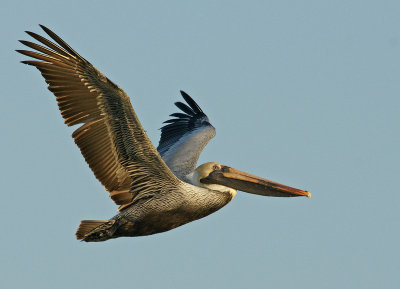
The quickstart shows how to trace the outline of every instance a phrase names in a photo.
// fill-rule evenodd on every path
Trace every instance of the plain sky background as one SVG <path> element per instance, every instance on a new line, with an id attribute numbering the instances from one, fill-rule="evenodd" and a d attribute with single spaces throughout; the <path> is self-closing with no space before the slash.
<path id="1" fill-rule="evenodd" d="M 282 288 L 400 288 L 400 248 L 399 132 L 400 116 L 400 1 L 394 1 L 126 1 L 3 1 L 0 8 L 2 104 L 0 108 L 1 154 L 0 176 L 1 180 L 0 288 Z M 177 110 L 172 103 L 181 100 L 179 89 L 185 90 L 200 104 L 217 130 L 217 135 L 206 148 L 199 162 L 215 161 L 292 186 L 312 191 L 312 198 L 271 198 L 239 193 L 232 203 L 211 216 L 162 234 L 136 238 L 122 238 L 101 243 L 83 243 L 75 240 L 75 231 L 81 219 L 106 219 L 115 215 L 116 207 L 88 167 L 70 135 L 74 129 L 65 127 L 55 102 L 38 70 L 18 63 L 27 58 L 13 51 L 24 47 L 16 41 L 31 38 L 23 32 L 28 30 L 43 34 L 38 23 L 49 27 L 129 94 L 138 116 L 153 142 L 158 145 L 161 123 Z"/>

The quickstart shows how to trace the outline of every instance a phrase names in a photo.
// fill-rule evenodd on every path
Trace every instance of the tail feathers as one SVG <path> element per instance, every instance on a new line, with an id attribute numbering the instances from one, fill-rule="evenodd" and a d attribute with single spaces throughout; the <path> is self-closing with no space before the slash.
<path id="1" fill-rule="evenodd" d="M 80 224 L 78 229 L 76 233 L 76 237 L 78 240 L 89 241 L 103 241 L 108 239 L 111 237 L 106 231 L 112 227 L 115 223 L 117 221 L 113 220 L 83 220 Z M 113 232 L 108 232 L 112 235 Z"/>

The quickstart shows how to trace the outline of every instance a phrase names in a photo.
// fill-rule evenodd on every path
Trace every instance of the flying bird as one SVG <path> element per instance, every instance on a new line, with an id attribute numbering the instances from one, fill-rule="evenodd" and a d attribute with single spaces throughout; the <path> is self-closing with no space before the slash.
<path id="1" fill-rule="evenodd" d="M 109 79 L 53 32 L 44 26 L 39 25 L 52 40 L 32 32 L 25 32 L 41 44 L 23 40 L 19 42 L 34 50 L 16 50 L 20 53 L 33 58 L 22 63 L 34 66 L 40 71 L 48 85 L 48 89 L 55 95 L 62 116 L 68 126 L 80 125 L 71 135 L 97 179 L 101 182 L 118 208 L 118 214 L 108 220 L 82 220 L 76 233 L 77 239 L 89 242 L 102 241 L 120 237 L 149 235 L 164 232 L 206 216 L 218 210 L 227 204 L 235 197 L 237 190 L 265 196 L 285 197 L 310 196 L 309 192 L 287 186 L 251 175 L 215 162 L 206 163 L 195 168 L 201 152 L 215 134 L 215 129 L 211 124 L 208 117 L 194 100 L 186 92 L 181 91 L 184 102 L 175 102 L 181 112 L 171 114 L 172 119 L 167 120 L 161 130 L 161 137 L 157 150 L 153 145 L 139 121 L 131 104 L 129 96 L 116 84 Z"/>

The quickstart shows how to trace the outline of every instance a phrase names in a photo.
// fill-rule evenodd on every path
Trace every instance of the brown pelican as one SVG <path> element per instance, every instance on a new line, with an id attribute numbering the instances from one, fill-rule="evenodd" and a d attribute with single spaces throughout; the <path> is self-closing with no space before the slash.
<path id="1" fill-rule="evenodd" d="M 16 50 L 35 59 L 21 62 L 36 67 L 45 79 L 49 89 L 56 97 L 60 111 L 68 126 L 80 125 L 72 135 L 82 154 L 97 178 L 104 186 L 112 199 L 119 207 L 119 213 L 108 220 L 82 220 L 76 234 L 77 239 L 85 241 L 101 241 L 124 236 L 141 236 L 164 232 L 206 216 L 220 209 L 232 200 L 238 190 L 260 195 L 282 197 L 310 196 L 309 192 L 293 188 L 248 174 L 214 162 L 207 163 L 195 168 L 201 151 L 215 134 L 215 130 L 202 110 L 188 94 L 181 92 L 186 104 L 177 101 L 176 106 L 183 112 L 172 114 L 173 119 L 167 120 L 162 130 L 158 151 L 154 147 L 142 127 L 135 113 L 128 96 L 120 87 L 106 77 L 51 30 L 41 25 L 41 27 L 54 42 L 32 32 L 26 32 L 42 44 L 21 40 L 20 42 L 36 51 Z"/>

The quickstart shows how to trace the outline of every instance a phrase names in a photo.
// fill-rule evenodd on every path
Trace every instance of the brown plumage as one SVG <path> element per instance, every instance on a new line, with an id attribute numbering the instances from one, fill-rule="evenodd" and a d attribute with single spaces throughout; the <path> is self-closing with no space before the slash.
<path id="1" fill-rule="evenodd" d="M 134 111 L 127 94 L 76 52 L 58 36 L 47 28 L 41 25 L 42 29 L 58 44 L 56 44 L 33 32 L 26 32 L 31 36 L 48 47 L 46 47 L 27 41 L 19 42 L 37 51 L 17 50 L 18 52 L 36 59 L 21 62 L 38 68 L 48 84 L 48 88 L 56 97 L 60 111 L 68 126 L 81 124 L 72 135 L 82 154 L 97 178 L 104 186 L 112 199 L 119 206 L 119 211 L 125 211 L 133 204 L 140 204 L 149 200 L 155 195 L 159 197 L 163 188 L 178 187 L 182 184 L 167 167 L 144 131 Z M 111 221 L 82 221 L 76 235 L 78 239 L 83 239 L 87 241 L 97 241 L 105 238 L 99 236 L 100 232 L 110 228 L 118 222 L 112 219 Z M 121 233 L 127 235 L 143 235 L 168 230 L 190 220 L 178 220 L 158 227 L 150 228 L 142 220 L 133 231 L 130 226 L 131 222 L 117 218 Z M 116 230 L 118 226 L 113 226 L 112 233 Z M 112 235 L 109 230 L 107 238 Z M 128 215 L 127 211 L 122 214 Z M 88 233 L 92 235 L 89 239 Z"/>
<path id="2" fill-rule="evenodd" d="M 55 94 L 60 111 L 68 126 L 83 124 L 72 135 L 82 154 L 97 178 L 110 193 L 110 196 L 117 205 L 126 206 L 134 201 L 134 199 L 155 191 L 167 183 L 175 186 L 178 180 L 169 170 L 148 138 L 139 121 L 134 111 L 127 94 L 71 48 L 59 37 L 46 27 L 40 26 L 58 45 L 33 32 L 26 32 L 49 48 L 27 41 L 20 41 L 25 45 L 40 52 L 21 50 L 16 50 L 25 55 L 38 59 L 40 61 L 21 61 L 39 69 L 48 84 L 48 89 Z M 152 186 L 147 185 L 150 180 Z"/>
<path id="3" fill-rule="evenodd" d="M 243 172 L 229 170 L 229 168 L 215 163 L 204 164 L 189 174 L 181 176 L 186 182 L 177 178 L 166 165 L 144 131 L 134 111 L 127 94 L 76 52 L 58 36 L 46 27 L 40 26 L 52 38 L 55 43 L 33 32 L 26 32 L 43 45 L 36 44 L 28 41 L 19 41 L 35 51 L 21 50 L 16 51 L 37 60 L 21 61 L 38 68 L 48 85 L 48 89 L 54 93 L 62 116 L 68 126 L 80 125 L 72 135 L 82 154 L 97 178 L 104 186 L 112 200 L 119 206 L 119 213 L 109 220 L 100 221 L 90 220 L 82 221 L 76 233 L 78 239 L 86 241 L 102 241 L 123 236 L 142 236 L 167 231 L 189 222 L 203 217 L 214 212 L 230 202 L 236 193 L 235 186 L 245 188 L 250 184 L 250 192 L 263 195 L 275 195 L 270 190 L 284 190 L 282 196 L 310 195 L 308 192 L 286 187 L 274 188 L 269 180 L 262 180 L 250 175 L 239 175 Z M 208 128 L 210 133 L 205 140 L 194 139 L 201 151 L 215 133 L 207 118 L 195 102 L 188 95 L 182 94 L 191 107 L 181 104 L 177 106 L 185 110 Z M 164 129 L 163 133 L 188 123 L 188 115 L 176 114 L 183 119 L 172 120 L 173 124 Z M 224 179 L 228 170 L 233 181 L 228 182 Z M 198 150 L 194 155 L 196 163 L 199 154 Z M 168 136 L 164 135 L 165 140 L 169 143 Z M 165 141 L 161 147 L 165 150 Z"/>

